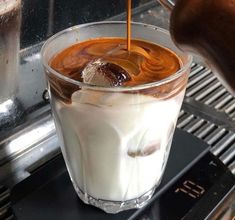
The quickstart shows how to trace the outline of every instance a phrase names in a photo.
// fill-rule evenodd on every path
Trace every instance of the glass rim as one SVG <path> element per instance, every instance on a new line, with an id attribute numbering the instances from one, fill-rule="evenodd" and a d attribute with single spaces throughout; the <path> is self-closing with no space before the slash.
<path id="1" fill-rule="evenodd" d="M 94 90 L 117 92 L 134 91 L 146 89 L 163 85 L 164 84 L 168 83 L 178 78 L 190 68 L 193 59 L 191 55 L 187 53 L 183 53 L 187 56 L 187 60 L 186 62 L 178 71 L 171 75 L 159 81 L 133 86 L 117 87 L 113 87 L 99 86 L 86 83 L 76 80 L 70 78 L 58 72 L 49 66 L 49 64 L 44 55 L 46 51 L 48 45 L 53 41 L 62 35 L 69 32 L 79 30 L 77 29 L 96 25 L 109 24 L 113 25 L 118 24 L 126 24 L 126 22 L 124 21 L 103 21 L 99 22 L 94 22 L 82 24 L 70 27 L 59 32 L 55 34 L 48 39 L 46 41 L 43 45 L 40 52 L 41 60 L 44 67 L 49 73 L 47 74 L 52 74 L 61 79 L 65 81 L 80 87 L 89 89 Z M 165 34 L 169 37 L 170 37 L 170 32 L 165 29 L 153 25 L 137 22 L 131 22 L 132 25 L 136 25 L 145 27 L 146 28 L 150 28 L 156 31 L 159 31 Z"/>

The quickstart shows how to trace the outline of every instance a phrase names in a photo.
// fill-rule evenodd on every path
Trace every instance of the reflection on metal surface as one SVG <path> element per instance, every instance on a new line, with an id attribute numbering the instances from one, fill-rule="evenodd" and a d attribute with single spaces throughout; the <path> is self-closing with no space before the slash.
<path id="1" fill-rule="evenodd" d="M 57 138 L 55 134 L 55 129 L 54 122 L 51 116 L 47 110 L 44 114 L 39 114 L 39 119 L 34 119 L 35 121 L 29 124 L 24 129 L 20 129 L 17 133 L 5 139 L 0 142 L 0 182 L 8 181 L 8 178 L 12 178 L 9 184 L 10 185 L 23 179 L 29 175 L 27 170 L 35 163 L 40 164 L 45 162 L 60 152 L 58 143 Z M 13 177 L 10 176 L 14 173 Z"/>
<path id="2" fill-rule="evenodd" d="M 10 111 L 8 110 L 11 109 L 14 102 L 10 99 L 2 103 L 0 103 L 0 113 L 5 114 L 6 114 Z"/>
<path id="3" fill-rule="evenodd" d="M 22 105 L 19 101 L 18 99 L 14 98 L 10 99 L 9 99 L 1 103 L 0 104 L 0 141 L 1 139 L 1 135 L 6 132 L 15 127 L 24 113 L 24 109 Z"/>
<path id="4" fill-rule="evenodd" d="M 55 128 L 54 123 L 51 117 L 47 116 L 39 120 L 13 136 L 1 142 L 0 143 L 0 165 L 4 163 L 7 159 L 11 159 L 16 156 L 20 153 L 37 144 L 50 137 L 50 136 L 55 134 Z"/>
<path id="5" fill-rule="evenodd" d="M 27 62 L 34 62 L 38 60 L 40 63 L 40 54 L 38 53 L 34 54 L 31 54 L 33 55 L 24 58 L 24 61 Z"/>

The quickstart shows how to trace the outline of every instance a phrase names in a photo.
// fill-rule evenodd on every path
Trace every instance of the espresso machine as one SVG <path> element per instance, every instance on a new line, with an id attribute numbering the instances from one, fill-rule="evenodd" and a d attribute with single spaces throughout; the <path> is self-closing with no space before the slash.
<path id="1" fill-rule="evenodd" d="M 126 2 L 122 0 L 90 0 L 89 2 L 81 0 L 37 0 L 33 1 L 25 0 L 0 1 L 0 110 L 0 220 L 9 220 L 78 219 L 101 219 L 176 220 L 230 220 L 235 219 L 235 99 L 218 80 L 212 70 L 207 67 L 201 59 L 195 56 L 191 71 L 184 101 L 179 117 L 170 155 L 162 182 L 147 206 L 137 210 L 126 211 L 116 214 L 107 214 L 93 207 L 83 204 L 77 196 L 70 181 L 62 156 L 49 103 L 49 98 L 43 69 L 40 60 L 40 50 L 46 39 L 61 30 L 74 25 L 96 21 L 126 21 Z M 168 29 L 170 13 L 155 0 L 133 0 L 132 7 L 132 20 Z"/>

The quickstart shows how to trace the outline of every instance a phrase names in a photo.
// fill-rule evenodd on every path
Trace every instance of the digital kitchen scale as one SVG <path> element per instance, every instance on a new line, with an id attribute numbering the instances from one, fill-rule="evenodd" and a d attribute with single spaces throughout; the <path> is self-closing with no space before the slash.
<path id="1" fill-rule="evenodd" d="M 73 220 L 77 219 L 88 220 L 128 220 L 132 219 L 145 220 L 197 220 L 210 219 L 211 216 L 218 216 L 224 214 L 222 211 L 223 203 L 227 201 L 234 202 L 231 196 L 234 196 L 235 182 L 235 177 L 222 162 L 209 152 L 209 146 L 202 141 L 191 135 L 181 130 L 176 129 L 170 155 L 161 185 L 157 189 L 153 197 L 147 205 L 141 209 L 125 211 L 117 214 L 108 214 L 94 207 L 85 204 L 79 199 L 74 190 L 66 169 L 62 156 L 60 155 L 38 169 L 27 178 L 15 186 L 11 192 L 11 202 L 14 215 L 17 220 Z M 154 172 L 154 167 L 149 167 L 149 172 Z"/>

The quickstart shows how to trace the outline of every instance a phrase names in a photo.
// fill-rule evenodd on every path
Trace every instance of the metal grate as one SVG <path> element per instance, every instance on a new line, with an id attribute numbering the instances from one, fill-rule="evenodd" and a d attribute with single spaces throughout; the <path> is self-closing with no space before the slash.
<path id="1" fill-rule="evenodd" d="M 189 82 L 187 88 L 186 97 L 190 97 L 196 101 L 200 102 L 213 108 L 217 111 L 220 111 L 225 113 L 229 115 L 230 118 L 234 118 L 235 114 L 235 99 L 221 84 L 218 80 L 217 78 L 211 70 L 201 65 L 194 65 L 194 66 L 191 73 L 189 78 Z"/>
<path id="2" fill-rule="evenodd" d="M 0 220 L 11 220 L 15 219 L 10 207 L 10 190 L 3 186 L 0 186 Z"/>
<path id="3" fill-rule="evenodd" d="M 231 131 L 217 125 L 200 117 L 187 112 L 183 110 L 180 113 L 178 121 L 177 127 L 186 131 L 190 133 L 203 140 L 211 146 L 211 152 L 219 158 L 226 165 L 231 169 L 234 174 L 235 174 L 235 133 Z"/>

